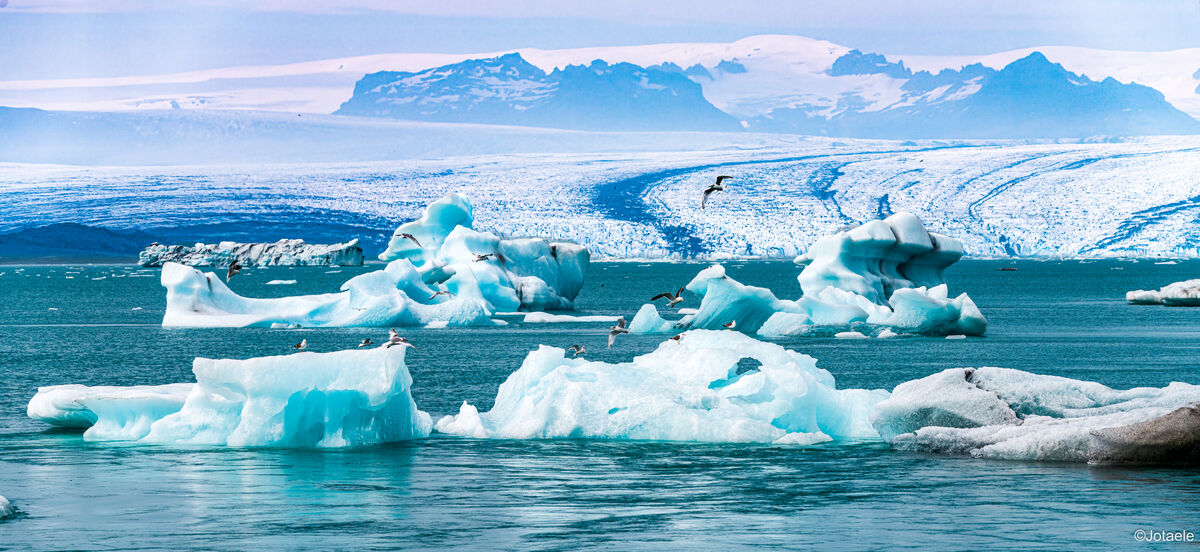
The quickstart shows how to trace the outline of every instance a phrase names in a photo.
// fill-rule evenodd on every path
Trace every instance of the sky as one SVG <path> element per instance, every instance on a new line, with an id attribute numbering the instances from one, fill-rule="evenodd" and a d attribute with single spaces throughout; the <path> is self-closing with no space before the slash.
<path id="1" fill-rule="evenodd" d="M 353 0 L 349 2 L 200 0 L 0 0 L 0 80 L 127 76 L 246 65 L 274 64 L 390 52 L 486 52 L 528 47 L 559 48 L 681 42 L 729 42 L 755 34 L 794 34 L 827 40 L 862 50 L 893 54 L 967 55 L 1037 46 L 1064 45 L 1123 50 L 1155 51 L 1200 47 L 1200 0 L 1015 0 L 997 1 L 959 0 L 767 1 L 749 2 L 698 0 L 571 2 L 556 0 L 471 0 L 417 1 Z"/>

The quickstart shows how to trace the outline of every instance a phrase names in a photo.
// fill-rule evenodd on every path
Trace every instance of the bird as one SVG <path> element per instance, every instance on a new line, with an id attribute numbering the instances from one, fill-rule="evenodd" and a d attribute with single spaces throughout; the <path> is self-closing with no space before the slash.
<path id="1" fill-rule="evenodd" d="M 302 339 L 300 343 L 293 345 L 293 348 L 297 350 L 298 351 L 304 351 L 307 347 L 307 341 L 306 339 Z"/>
<path id="2" fill-rule="evenodd" d="M 447 290 L 439 290 L 435 292 L 428 298 L 431 300 L 435 298 L 440 295 L 455 295 L 451 292 Z"/>
<path id="3" fill-rule="evenodd" d="M 369 338 L 364 338 L 360 343 L 358 346 L 359 348 L 374 345 L 375 343 Z"/>
<path id="4" fill-rule="evenodd" d="M 567 349 L 573 352 L 573 358 L 586 354 L 586 349 L 584 345 L 579 344 L 575 344 Z"/>
<path id="5" fill-rule="evenodd" d="M 227 271 L 226 278 L 227 283 L 232 276 L 239 274 L 243 267 L 235 260 L 231 262 L 231 263 Z"/>
<path id="6" fill-rule="evenodd" d="M 557 245 L 552 244 L 550 247 L 550 253 L 551 257 L 557 258 Z"/>
<path id="7" fill-rule="evenodd" d="M 384 347 L 389 348 L 395 345 L 406 346 L 417 348 L 405 338 L 400 336 L 394 329 L 390 329 L 389 334 L 389 339 Z"/>
<path id="8" fill-rule="evenodd" d="M 674 307 L 679 303 L 684 301 L 682 294 L 685 288 L 681 287 L 678 291 L 673 294 L 669 292 L 665 292 L 654 296 L 651 300 L 652 302 L 661 298 L 667 298 L 667 307 Z"/>
<path id="9" fill-rule="evenodd" d="M 670 338 L 672 340 L 677 342 L 681 341 L 682 335 L 681 333 Z"/>
<path id="10" fill-rule="evenodd" d="M 498 255 L 495 253 L 490 253 L 486 254 L 475 254 L 474 262 L 481 262 L 493 257 L 495 257 Z"/>
<path id="11" fill-rule="evenodd" d="M 717 177 L 715 183 L 710 185 L 703 191 L 701 206 L 703 210 L 706 206 L 707 199 L 712 193 L 724 191 L 725 187 L 723 184 L 724 180 L 732 178 L 731 176 L 723 175 Z"/>
<path id="12" fill-rule="evenodd" d="M 736 321 L 730 321 L 722 326 L 728 329 L 734 329 L 736 326 Z"/>
<path id="13" fill-rule="evenodd" d="M 609 328 L 608 348 L 611 348 L 617 335 L 629 333 L 629 329 L 626 326 L 626 322 L 623 317 L 619 317 L 616 322 L 616 325 Z"/>
<path id="14" fill-rule="evenodd" d="M 416 237 L 409 233 L 399 233 L 398 237 L 407 239 L 413 242 L 418 247 L 423 247 L 419 241 Z"/>

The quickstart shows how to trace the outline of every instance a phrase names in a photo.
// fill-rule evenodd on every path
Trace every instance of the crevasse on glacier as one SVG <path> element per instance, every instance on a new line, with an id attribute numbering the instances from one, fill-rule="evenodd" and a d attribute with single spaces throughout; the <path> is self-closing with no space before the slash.
<path id="1" fill-rule="evenodd" d="M 401 225 L 380 260 L 389 261 L 384 269 L 356 276 L 343 284 L 339 293 L 264 299 L 248 298 L 237 295 L 216 276 L 174 263 L 164 264 L 161 283 L 167 290 L 167 307 L 163 326 L 216 327 L 291 325 L 310 327 L 375 326 L 495 325 L 489 316 L 501 311 L 570 309 L 582 285 L 590 254 L 582 246 L 533 238 L 502 240 L 492 234 L 471 230 L 472 208 L 466 196 L 451 194 L 430 205 L 421 219 Z"/>
<path id="2" fill-rule="evenodd" d="M 195 359 L 193 367 L 196 383 L 127 387 L 94 387 L 67 385 L 40 388 L 27 407 L 28 416 L 57 426 L 87 428 L 83 435 L 86 440 L 247 446 L 344 447 L 426 437 L 433 426 L 429 415 L 419 410 L 411 396 L 412 379 L 404 361 L 405 347 L 382 348 L 322 353 L 303 352 L 290 355 L 236 360 Z"/>
<path id="3" fill-rule="evenodd" d="M 988 322 L 966 293 L 950 299 L 942 272 L 964 254 L 959 240 L 926 231 L 918 217 L 908 213 L 897 213 L 883 220 L 877 220 L 821 238 L 796 263 L 804 267 L 798 278 L 804 296 L 794 301 L 777 298 L 770 290 L 741 284 L 727 276 L 720 264 L 701 271 L 685 288 L 703 299 L 697 312 L 673 321 L 664 319 L 653 304 L 643 305 L 629 326 L 636 333 L 674 332 L 692 328 L 717 329 L 733 322 L 736 330 L 768 336 L 800 335 L 820 326 L 878 325 L 903 333 L 983 335 Z"/>

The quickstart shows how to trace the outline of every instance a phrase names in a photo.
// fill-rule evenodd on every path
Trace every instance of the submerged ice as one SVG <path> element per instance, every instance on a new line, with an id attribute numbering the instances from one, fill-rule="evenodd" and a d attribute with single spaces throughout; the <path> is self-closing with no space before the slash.
<path id="1" fill-rule="evenodd" d="M 100 441 L 135 441 L 145 443 L 305 447 L 346 447 L 425 437 L 431 431 L 431 418 L 417 407 L 411 396 L 411 377 L 404 361 L 405 347 L 321 353 L 306 353 L 243 360 L 195 358 L 193 370 L 197 382 L 154 386 L 122 387 L 92 387 L 69 385 L 40 388 L 28 405 L 28 416 L 57 426 L 85 428 L 84 439 Z"/>
<path id="2" fill-rule="evenodd" d="M 389 262 L 384 269 L 356 276 L 343 284 L 339 293 L 265 299 L 247 298 L 235 293 L 215 275 L 173 263 L 164 264 L 161 283 L 167 290 L 167 308 L 163 326 L 373 326 L 486 325 L 495 323 L 488 316 L 502 311 L 570 309 L 582 286 L 589 259 L 588 251 L 579 245 L 532 238 L 503 240 L 490 233 L 472 230 L 472 206 L 465 196 L 452 194 L 431 204 L 420 219 L 400 226 L 381 259 Z"/>
<path id="3" fill-rule="evenodd" d="M 859 324 L 880 326 L 895 332 L 934 335 L 983 335 L 988 322 L 966 293 L 950 298 L 942 272 L 964 254 L 959 240 L 926 231 L 918 218 L 908 213 L 898 213 L 883 220 L 877 220 L 821 238 L 796 263 L 804 267 L 798 278 L 803 295 L 797 300 L 780 299 L 766 288 L 747 286 L 730 278 L 719 264 L 703 270 L 685 288 L 702 300 L 697 312 L 672 321 L 663 318 L 653 304 L 644 305 L 631 322 L 631 331 L 642 333 L 673 332 L 692 328 L 717 329 L 732 323 L 738 331 L 776 337 L 806 333 L 818 327 L 846 327 Z"/>

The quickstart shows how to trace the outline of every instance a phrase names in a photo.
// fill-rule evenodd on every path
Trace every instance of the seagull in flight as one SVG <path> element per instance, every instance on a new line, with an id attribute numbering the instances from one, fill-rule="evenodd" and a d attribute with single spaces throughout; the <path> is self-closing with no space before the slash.
<path id="1" fill-rule="evenodd" d="M 626 326 L 626 321 L 623 317 L 619 317 L 616 322 L 616 325 L 609 328 L 608 348 L 611 349 L 616 337 L 621 334 L 628 334 L 629 330 Z"/>
<path id="2" fill-rule="evenodd" d="M 706 206 L 706 203 L 708 198 L 712 193 L 724 191 L 725 189 L 724 180 L 733 178 L 730 176 L 722 175 L 716 177 L 716 180 L 714 184 L 710 184 L 703 192 L 701 206 L 703 210 Z"/>
<path id="3" fill-rule="evenodd" d="M 498 254 L 494 253 L 489 253 L 487 254 L 475 254 L 474 262 L 479 262 L 487 260 L 494 257 L 499 260 Z"/>
<path id="4" fill-rule="evenodd" d="M 568 348 L 567 350 L 574 352 L 572 358 L 580 356 L 586 354 L 586 349 L 584 345 L 579 344 L 575 344 Z"/>
<path id="5" fill-rule="evenodd" d="M 360 348 L 370 346 L 376 344 L 369 338 L 364 338 L 357 347 Z"/>
<path id="6" fill-rule="evenodd" d="M 389 348 L 395 345 L 406 346 L 416 348 L 415 345 L 411 344 L 405 337 L 401 337 L 394 328 L 389 330 L 389 340 L 384 346 L 385 348 Z"/>
<path id="7" fill-rule="evenodd" d="M 307 341 L 306 339 L 301 339 L 303 340 L 299 343 L 294 345 L 292 347 L 298 351 L 302 351 L 306 350 L 307 346 Z"/>
<path id="8" fill-rule="evenodd" d="M 235 260 L 231 262 L 231 263 L 227 270 L 226 279 L 227 282 L 235 275 L 239 274 L 243 267 Z"/>
<path id="9" fill-rule="evenodd" d="M 398 237 L 407 239 L 413 242 L 418 247 L 423 247 L 419 241 L 416 237 L 409 233 L 399 233 Z"/>
<path id="10" fill-rule="evenodd" d="M 455 295 L 451 292 L 447 290 L 438 290 L 429 297 L 430 301 L 440 295 Z"/>
<path id="11" fill-rule="evenodd" d="M 651 300 L 652 302 L 662 298 L 667 298 L 667 307 L 674 307 L 679 303 L 684 301 L 682 294 L 685 288 L 681 287 L 678 291 L 673 294 L 669 292 L 665 292 L 654 296 Z"/>

